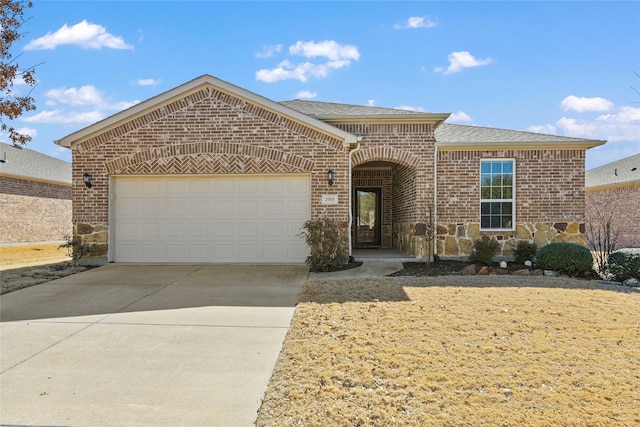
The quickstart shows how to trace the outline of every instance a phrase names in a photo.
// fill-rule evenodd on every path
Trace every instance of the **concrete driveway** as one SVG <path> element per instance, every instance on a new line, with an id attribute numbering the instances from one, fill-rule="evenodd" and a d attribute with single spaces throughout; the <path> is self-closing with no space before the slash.
<path id="1" fill-rule="evenodd" d="M 112 264 L 100 268 L 11 293 L 2 296 L 0 314 L 0 425 L 93 426 L 161 425 L 252 426 L 290 323 L 297 299 L 307 275 L 307 266 L 139 265 Z"/>

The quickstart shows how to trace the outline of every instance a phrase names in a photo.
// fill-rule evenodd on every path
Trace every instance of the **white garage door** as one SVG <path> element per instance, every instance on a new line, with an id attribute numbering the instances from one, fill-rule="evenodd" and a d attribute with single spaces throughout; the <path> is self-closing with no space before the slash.
<path id="1" fill-rule="evenodd" d="M 307 247 L 299 235 L 302 225 L 310 216 L 310 186 L 308 176 L 274 176 L 212 177 L 180 176 L 142 177 L 114 177 L 111 203 L 114 228 L 114 251 L 112 255 L 116 262 L 250 262 L 269 263 L 304 262 Z"/>

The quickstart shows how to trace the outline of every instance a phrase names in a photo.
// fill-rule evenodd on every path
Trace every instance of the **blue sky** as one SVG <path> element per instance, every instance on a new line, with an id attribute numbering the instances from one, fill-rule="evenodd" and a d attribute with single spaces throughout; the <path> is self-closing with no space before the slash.
<path id="1" fill-rule="evenodd" d="M 34 137 L 27 147 L 69 161 L 72 153 L 55 145 L 53 141 L 203 74 L 209 74 L 276 101 L 300 99 L 452 113 L 448 122 L 502 128 L 610 141 L 604 146 L 587 151 L 587 169 L 640 153 L 640 93 L 640 49 L 640 2 L 396 2 L 329 1 L 231 2 L 209 1 L 180 2 L 164 1 L 37 1 L 27 13 L 31 18 L 25 26 L 25 36 L 12 46 L 21 66 L 37 65 L 38 86 L 32 91 L 38 110 L 26 113 L 12 124 Z M 15 90 L 25 93 L 29 88 L 18 84 Z"/>

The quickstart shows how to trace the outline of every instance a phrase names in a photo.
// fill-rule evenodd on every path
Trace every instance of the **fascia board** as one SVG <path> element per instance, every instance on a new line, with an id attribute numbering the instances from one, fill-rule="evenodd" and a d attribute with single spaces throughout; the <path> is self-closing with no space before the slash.
<path id="1" fill-rule="evenodd" d="M 344 116 L 338 115 L 331 115 L 313 116 L 324 122 L 331 124 L 358 124 L 362 123 L 373 124 L 400 123 L 432 123 L 438 126 L 450 116 L 450 113 L 427 113 L 423 114 L 410 114 L 406 115 L 396 114 L 383 114 L 361 115 L 348 115 Z"/>
<path id="2" fill-rule="evenodd" d="M 42 183 L 52 184 L 60 186 L 68 187 L 72 187 L 72 182 L 68 181 L 61 181 L 52 179 L 40 178 L 25 175 L 13 174 L 12 173 L 0 172 L 0 177 L 5 177 L 9 178 Z"/>
<path id="3" fill-rule="evenodd" d="M 79 143 L 96 135 L 114 128 L 127 121 L 132 120 L 152 110 L 157 109 L 189 94 L 196 92 L 207 86 L 212 86 L 235 97 L 257 104 L 273 112 L 287 117 L 299 123 L 313 128 L 328 135 L 344 140 L 344 144 L 356 144 L 357 136 L 341 130 L 326 123 L 303 114 L 249 91 L 209 75 L 203 75 L 191 81 L 142 102 L 82 129 L 53 142 L 63 147 L 72 149 Z"/>
<path id="4" fill-rule="evenodd" d="M 436 142 L 435 146 L 440 150 L 445 151 L 461 151 L 502 150 L 527 150 L 550 149 L 554 150 L 563 149 L 590 149 L 605 144 L 607 140 L 577 140 L 575 141 L 554 141 L 542 142 L 538 141 L 526 142 L 480 142 L 474 141 L 452 142 Z"/>

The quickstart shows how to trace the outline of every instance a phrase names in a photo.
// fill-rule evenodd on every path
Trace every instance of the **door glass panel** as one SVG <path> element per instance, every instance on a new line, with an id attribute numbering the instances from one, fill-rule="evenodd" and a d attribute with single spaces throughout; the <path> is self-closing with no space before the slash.
<path id="1" fill-rule="evenodd" d="M 379 211 L 380 199 L 380 189 L 357 189 L 356 212 L 356 241 L 358 245 L 380 245 L 380 215 Z"/>

